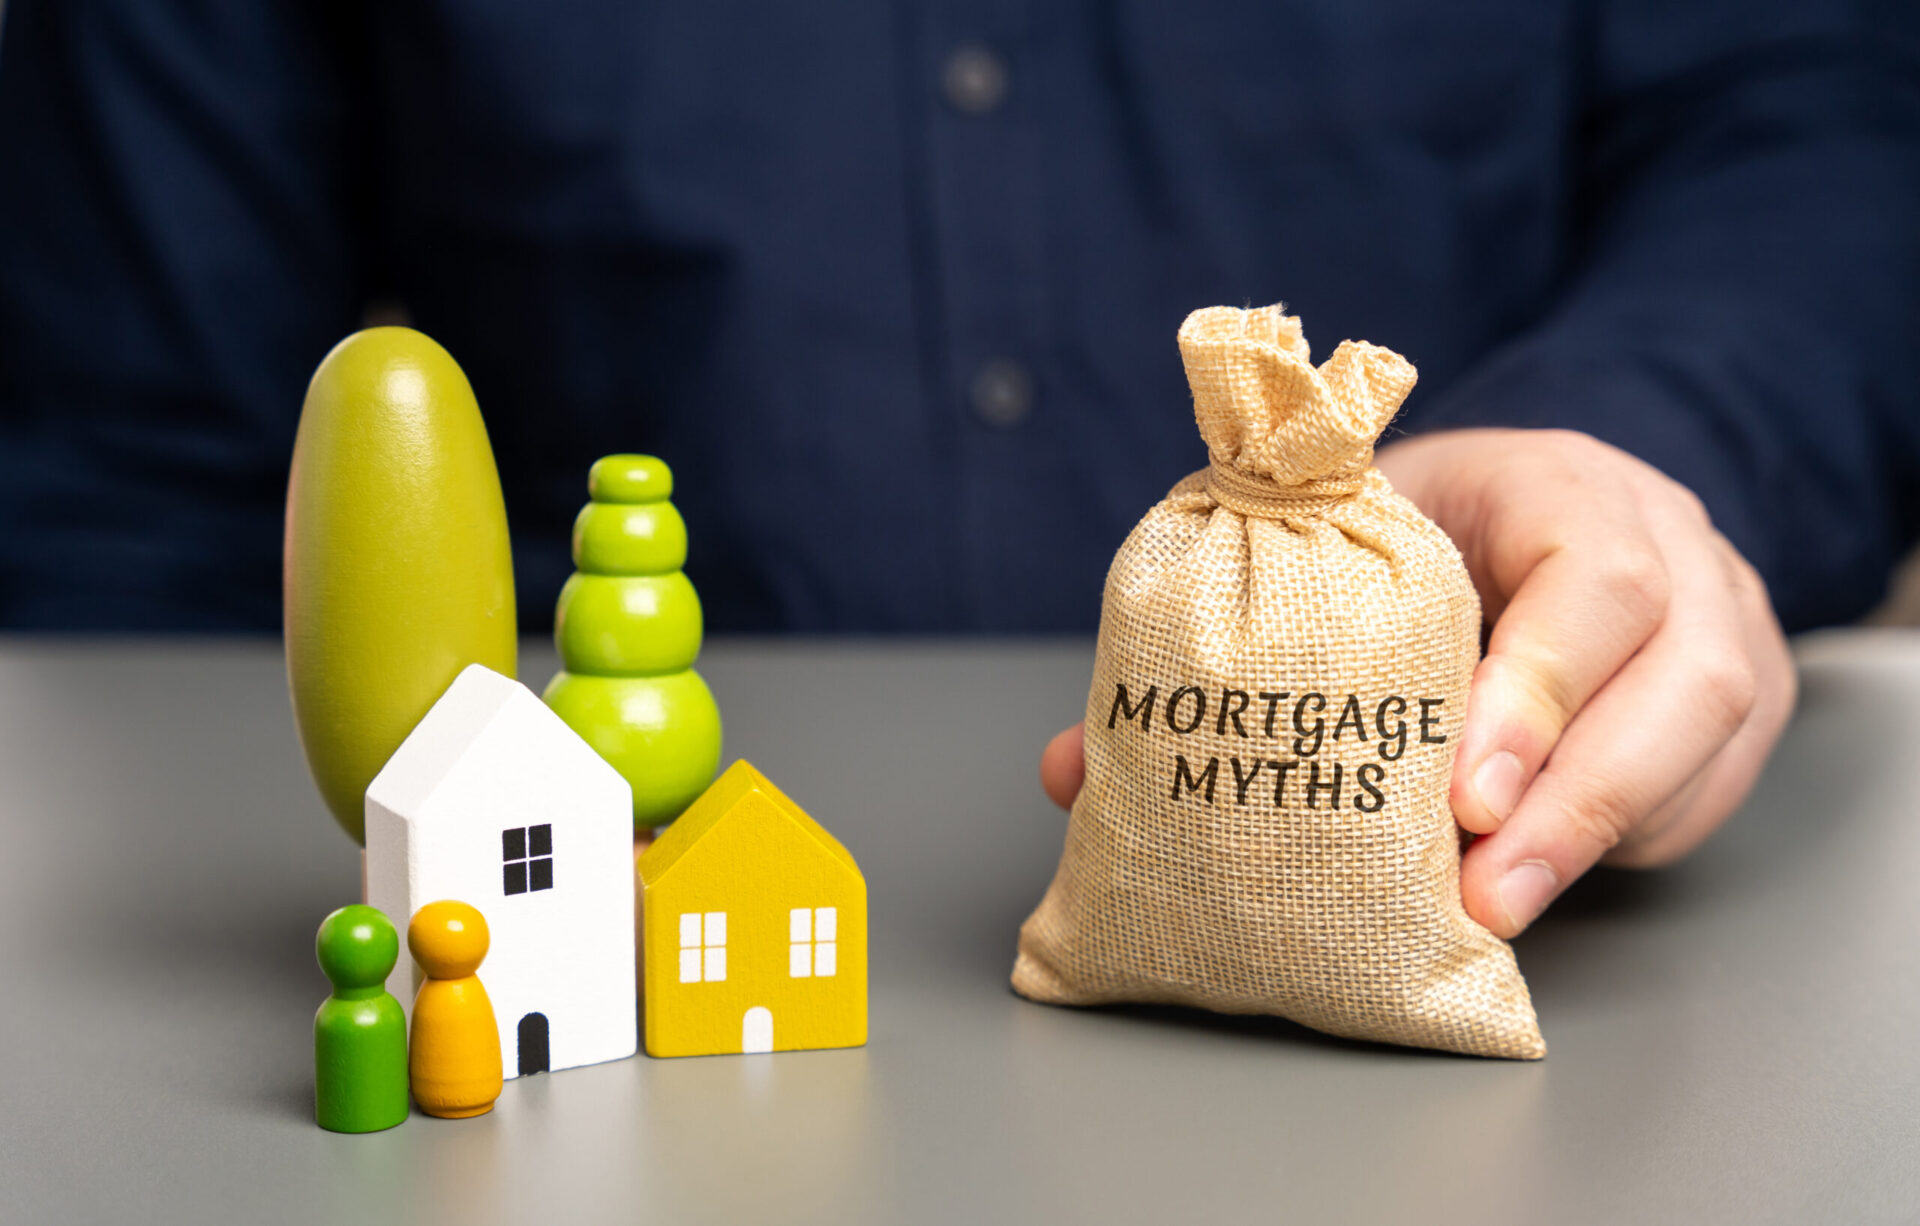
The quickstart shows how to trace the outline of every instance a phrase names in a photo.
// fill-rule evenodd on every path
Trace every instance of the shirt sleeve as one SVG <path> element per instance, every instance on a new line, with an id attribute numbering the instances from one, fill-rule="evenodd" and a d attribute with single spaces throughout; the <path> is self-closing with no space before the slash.
<path id="1" fill-rule="evenodd" d="M 329 346 L 358 321 L 364 299 L 354 136 L 353 5 L 302 0 L 226 5 L 155 0 L 8 0 L 0 46 L 0 349 L 0 624 L 23 627 L 269 628 L 278 625 L 279 507 L 306 377 Z"/>
<path id="2" fill-rule="evenodd" d="M 1719 528 L 1762 572 L 1782 621 L 1792 630 L 1854 618 L 1873 605 L 1920 522 L 1920 31 L 1910 9 L 1897 19 L 1862 6 L 1641 1 L 1603 6 L 1592 34 L 1591 93 L 1577 106 L 1580 137 L 1570 177 L 1569 270 L 1533 325 L 1492 353 L 1413 424 L 1419 429 L 1480 425 L 1553 426 L 1580 429 L 1646 459 L 1701 495 Z"/>

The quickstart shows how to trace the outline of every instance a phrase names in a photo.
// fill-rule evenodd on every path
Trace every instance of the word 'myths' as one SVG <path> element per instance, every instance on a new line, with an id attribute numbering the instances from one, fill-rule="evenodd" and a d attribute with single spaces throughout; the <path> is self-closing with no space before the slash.
<path id="1" fill-rule="evenodd" d="M 1242 740 L 1291 738 L 1292 755 L 1311 759 L 1327 741 L 1338 742 L 1351 730 L 1353 741 L 1378 741 L 1377 754 L 1387 762 L 1403 756 L 1410 738 L 1407 714 L 1417 705 L 1418 742 L 1429 744 L 1446 743 L 1445 735 L 1434 735 L 1444 698 L 1408 698 L 1393 694 L 1363 704 L 1358 694 L 1348 693 L 1329 729 L 1329 698 L 1322 692 L 1246 691 L 1224 686 L 1213 701 L 1201 687 L 1186 685 L 1173 690 L 1159 709 L 1162 724 L 1176 735 L 1190 735 L 1209 723 L 1215 736 L 1227 736 L 1229 727 Z M 1150 684 L 1135 702 L 1125 682 L 1118 683 L 1106 727 L 1113 729 L 1121 722 L 1138 722 L 1143 731 L 1153 732 L 1160 687 Z"/>
<path id="2" fill-rule="evenodd" d="M 1250 793 L 1254 793 L 1254 802 L 1263 803 L 1270 786 L 1274 808 L 1288 807 L 1290 797 L 1311 809 L 1342 807 L 1344 765 L 1334 761 L 1326 779 L 1322 779 L 1322 762 L 1313 759 L 1305 763 L 1308 770 L 1299 774 L 1302 763 L 1296 760 L 1251 760 L 1245 763 L 1238 757 L 1229 757 L 1237 805 L 1248 805 Z M 1211 757 L 1197 771 L 1183 754 L 1176 754 L 1171 799 L 1179 801 L 1184 793 L 1203 796 L 1208 803 L 1215 803 L 1217 786 L 1224 784 L 1219 757 Z M 1352 807 L 1363 812 L 1378 812 L 1387 801 L 1382 786 L 1387 769 L 1378 762 L 1364 762 L 1354 772 L 1352 781 L 1357 787 L 1350 798 Z M 1295 788 L 1289 792 L 1290 776 Z"/>

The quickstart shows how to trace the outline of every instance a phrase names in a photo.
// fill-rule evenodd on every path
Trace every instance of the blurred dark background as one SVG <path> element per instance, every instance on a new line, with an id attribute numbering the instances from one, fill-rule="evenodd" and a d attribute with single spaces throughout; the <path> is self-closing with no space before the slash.
<path id="1" fill-rule="evenodd" d="M 407 319 L 446 345 L 467 370 L 487 418 L 512 518 L 523 625 L 548 625 L 589 463 L 607 451 L 652 451 L 673 463 L 709 625 L 717 630 L 1044 631 L 1092 629 L 1112 549 L 1169 484 L 1203 463 L 1173 336 L 1191 308 L 1288 301 L 1322 356 L 1350 336 L 1403 351 L 1422 374 L 1397 431 L 1475 424 L 1571 426 L 1624 446 L 1689 484 L 1764 575 L 1789 629 L 1854 619 L 1881 603 L 1920 516 L 1920 5 L 1763 0 L 1292 0 L 1286 3 L 687 4 L 422 0 L 386 3 L 11 0 L 0 13 L 0 628 L 76 630 L 275 630 L 285 471 L 307 376 L 336 340 L 370 319 Z"/>

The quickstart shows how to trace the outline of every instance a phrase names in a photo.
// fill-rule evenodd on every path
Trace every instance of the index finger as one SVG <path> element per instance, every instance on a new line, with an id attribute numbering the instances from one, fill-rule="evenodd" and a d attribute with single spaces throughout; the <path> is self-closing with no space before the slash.
<path id="1" fill-rule="evenodd" d="M 1044 749 L 1040 764 L 1040 776 L 1043 789 L 1052 802 L 1063 809 L 1071 809 L 1085 779 L 1084 723 L 1076 723 L 1055 736 Z"/>

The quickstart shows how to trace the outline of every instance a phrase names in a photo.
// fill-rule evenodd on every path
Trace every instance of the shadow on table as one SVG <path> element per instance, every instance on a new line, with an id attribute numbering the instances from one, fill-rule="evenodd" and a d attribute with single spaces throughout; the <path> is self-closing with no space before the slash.
<path id="1" fill-rule="evenodd" d="M 1515 942 L 1516 955 L 1537 1007 L 1551 1002 L 1556 1010 L 1577 1009 L 1584 998 L 1617 994 L 1621 961 L 1693 912 L 1722 905 L 1735 887 L 1720 874 L 1685 864 L 1654 872 L 1598 869 L 1571 887 L 1541 921 Z M 1178 1029 L 1227 1038 L 1402 1059 L 1483 1059 L 1475 1057 L 1344 1038 L 1323 1033 L 1281 1017 L 1255 1014 L 1225 1014 L 1184 1006 L 1122 1004 L 1070 1010 L 1147 1027 Z M 1011 959 L 1011 938 L 1025 912 L 1016 917 L 1005 904 L 981 912 L 980 933 L 996 926 L 1007 933 L 1008 963 Z"/>
<path id="2" fill-rule="evenodd" d="M 1403 1059 L 1441 1058 L 1474 1061 L 1485 1058 L 1348 1038 L 1327 1034 L 1281 1017 L 1255 1014 L 1225 1014 L 1192 1007 L 1165 1005 L 1112 1005 L 1080 1008 L 1076 1011 L 1122 1019 L 1146 1026 L 1174 1028 L 1192 1032 L 1333 1051 L 1341 1051 Z"/>

